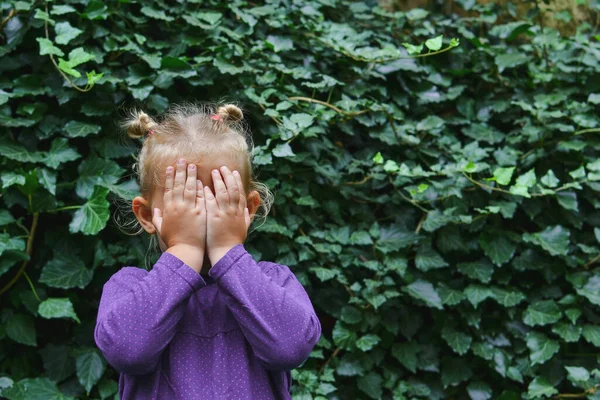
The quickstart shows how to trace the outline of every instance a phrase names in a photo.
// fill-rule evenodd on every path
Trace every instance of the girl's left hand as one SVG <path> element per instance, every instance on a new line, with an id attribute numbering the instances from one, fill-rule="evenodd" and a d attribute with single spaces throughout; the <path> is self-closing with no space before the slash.
<path id="1" fill-rule="evenodd" d="M 207 215 L 207 235 L 206 239 L 207 251 L 212 266 L 233 247 L 244 242 L 247 236 L 247 231 L 251 223 L 241 176 L 238 171 L 231 172 L 226 166 L 221 166 L 221 173 L 216 169 L 212 171 L 212 178 L 215 192 L 214 196 L 208 184 L 204 186 Z"/>

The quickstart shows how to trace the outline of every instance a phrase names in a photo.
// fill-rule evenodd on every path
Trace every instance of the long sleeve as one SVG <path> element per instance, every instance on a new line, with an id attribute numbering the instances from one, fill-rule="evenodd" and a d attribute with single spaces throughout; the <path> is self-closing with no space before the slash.
<path id="1" fill-rule="evenodd" d="M 230 310 L 239 324 L 254 353 L 263 363 L 268 370 L 291 370 L 302 364 L 308 357 L 321 335 L 321 325 L 306 291 L 287 266 L 265 261 L 257 263 L 246 250 L 242 243 L 232 248 L 212 266 L 208 275 L 214 278 Z"/>
<path id="2" fill-rule="evenodd" d="M 184 314 L 188 300 L 193 293 L 206 283 L 202 277 L 180 259 L 170 253 L 164 251 L 150 272 L 136 267 L 124 267 L 112 276 L 104 286 L 100 302 L 94 336 L 95 342 L 109 363 L 118 371 L 133 375 L 143 375 L 154 370 L 163 351 L 174 337 L 176 326 Z"/>

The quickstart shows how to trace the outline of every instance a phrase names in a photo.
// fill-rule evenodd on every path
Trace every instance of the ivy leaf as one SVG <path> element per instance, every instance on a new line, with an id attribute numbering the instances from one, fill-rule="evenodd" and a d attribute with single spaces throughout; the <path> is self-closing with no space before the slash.
<path id="1" fill-rule="evenodd" d="M 595 347 L 600 348 L 600 326 L 593 325 L 589 324 L 585 324 L 583 327 L 583 335 L 584 339 L 595 346 Z"/>
<path id="2" fill-rule="evenodd" d="M 476 381 L 470 383 L 467 387 L 467 391 L 471 400 L 487 400 L 491 399 L 493 394 L 492 390 L 489 385 L 481 381 Z"/>
<path id="3" fill-rule="evenodd" d="M 439 309 L 443 309 L 443 307 L 440 296 L 436 291 L 431 283 L 423 280 L 416 280 L 416 281 L 402 288 L 402 290 L 409 294 L 413 298 L 424 301 L 428 305 L 435 308 Z"/>
<path id="4" fill-rule="evenodd" d="M 277 157 L 290 157 L 295 156 L 295 154 L 292 149 L 290 145 L 288 143 L 284 143 L 278 145 L 273 149 L 272 154 Z"/>
<path id="5" fill-rule="evenodd" d="M 568 379 L 573 382 L 585 382 L 589 381 L 590 377 L 590 373 L 586 369 L 582 367 L 572 366 L 565 366 L 566 371 L 567 369 L 568 375 Z"/>
<path id="6" fill-rule="evenodd" d="M 541 183 L 546 186 L 552 188 L 553 188 L 557 187 L 560 182 L 558 178 L 554 174 L 553 170 L 550 169 L 541 179 Z"/>
<path id="7" fill-rule="evenodd" d="M 580 338 L 582 333 L 582 327 L 577 326 L 562 322 L 560 322 L 553 326 L 552 331 L 554 333 L 561 337 L 565 342 L 573 343 L 578 342 Z"/>
<path id="8" fill-rule="evenodd" d="M 525 312 L 523 320 L 525 324 L 530 326 L 543 325 L 554 323 L 560 320 L 562 316 L 560 309 L 553 300 L 545 300 L 543 301 L 539 301 L 530 305 Z"/>
<path id="9" fill-rule="evenodd" d="M 73 254 L 60 254 L 45 265 L 42 270 L 39 280 L 39 282 L 55 288 L 69 289 L 77 287 L 83 289 L 88 285 L 92 278 L 93 272 L 85 267 L 83 261 Z"/>
<path id="10" fill-rule="evenodd" d="M 69 298 L 48 298 L 39 304 L 38 311 L 39 315 L 43 317 L 48 319 L 53 318 L 71 318 L 80 323 L 79 319 L 75 313 L 73 306 Z"/>
<path id="11" fill-rule="evenodd" d="M 102 376 L 106 367 L 106 364 L 104 360 L 94 348 L 93 350 L 86 351 L 76 357 L 76 364 L 77 376 L 80 383 L 86 390 L 86 394 L 89 395 L 90 391 Z"/>
<path id="12" fill-rule="evenodd" d="M 417 354 L 419 351 L 419 347 L 409 342 L 403 343 L 395 343 L 393 344 L 391 353 L 393 357 L 397 359 L 403 366 L 413 373 L 416 373 L 417 367 Z"/>
<path id="13" fill-rule="evenodd" d="M 527 346 L 530 351 L 530 359 L 533 365 L 542 364 L 549 360 L 558 351 L 560 347 L 558 342 L 548 338 L 545 334 L 538 332 L 532 331 L 527 334 L 526 339 Z"/>
<path id="14" fill-rule="evenodd" d="M 545 229 L 543 231 L 531 234 L 527 233 L 523 234 L 523 240 L 526 242 L 533 243 L 540 246 L 545 250 L 552 255 L 567 255 L 570 239 L 570 231 L 559 225 L 554 226 L 549 226 Z"/>
<path id="15" fill-rule="evenodd" d="M 44 370 L 53 381 L 60 382 L 75 373 L 75 366 L 74 361 L 71 355 L 71 350 L 69 346 L 65 345 L 59 345 L 49 344 L 39 351 L 42 358 L 44 366 Z"/>
<path id="16" fill-rule="evenodd" d="M 516 167 L 502 168 L 502 167 L 494 170 L 493 177 L 495 178 L 496 182 L 502 185 L 507 185 L 509 184 L 514 171 Z"/>
<path id="17" fill-rule="evenodd" d="M 516 250 L 516 245 L 505 236 L 497 233 L 485 232 L 480 237 L 479 243 L 484 252 L 496 266 L 500 266 L 512 259 Z"/>
<path id="18" fill-rule="evenodd" d="M 470 347 L 472 342 L 472 337 L 464 333 L 458 331 L 449 326 L 445 326 L 442 330 L 442 336 L 444 339 L 453 350 L 460 355 L 466 354 Z"/>
<path id="19" fill-rule="evenodd" d="M 368 334 L 359 338 L 356 344 L 358 348 L 362 351 L 366 352 L 370 350 L 380 342 L 380 337 L 374 334 Z"/>
<path id="20" fill-rule="evenodd" d="M 265 43 L 269 44 L 272 49 L 277 53 L 282 51 L 286 51 L 294 49 L 294 45 L 292 40 L 288 38 L 274 35 L 268 35 Z"/>
<path id="21" fill-rule="evenodd" d="M 42 55 L 55 55 L 60 57 L 64 56 L 64 54 L 62 50 L 54 45 L 51 41 L 45 38 L 37 38 L 35 39 L 39 42 L 40 50 L 39 54 Z"/>
<path id="22" fill-rule="evenodd" d="M 409 43 L 402 43 L 402 46 L 404 46 L 409 54 L 412 55 L 418 54 L 422 52 L 423 48 L 423 44 L 417 45 L 413 45 Z"/>
<path id="23" fill-rule="evenodd" d="M 382 394 L 382 388 L 383 378 L 378 374 L 374 372 L 370 372 L 358 378 L 357 385 L 359 389 L 369 397 L 376 400 L 381 398 Z"/>
<path id="24" fill-rule="evenodd" d="M 101 231 L 105 227 L 110 215 L 109 210 L 110 205 L 106 199 L 107 196 L 110 191 L 108 188 L 96 186 L 92 195 L 88 201 L 79 209 L 75 213 L 69 227 L 69 232 L 74 233 L 81 232 L 86 235 L 94 235 Z"/>
<path id="25" fill-rule="evenodd" d="M 81 156 L 77 151 L 69 146 L 67 138 L 58 137 L 52 141 L 50 149 L 45 156 L 43 160 L 44 164 L 51 168 L 56 169 L 63 163 L 76 160 L 80 158 Z"/>
<path id="26" fill-rule="evenodd" d="M 15 314 L 6 321 L 5 329 L 7 336 L 16 342 L 31 346 L 37 346 L 36 332 L 34 320 L 31 316 L 23 314 Z"/>
<path id="27" fill-rule="evenodd" d="M 425 41 L 425 45 L 429 50 L 433 51 L 437 51 L 441 49 L 442 45 L 442 40 L 444 35 L 439 35 L 439 36 L 429 39 Z"/>
<path id="28" fill-rule="evenodd" d="M 530 399 L 534 399 L 538 398 L 549 397 L 559 393 L 545 378 L 540 376 L 535 378 L 529 385 L 527 394 Z"/>
<path id="29" fill-rule="evenodd" d="M 83 31 L 70 25 L 70 23 L 65 21 L 66 22 L 62 22 L 56 23 L 55 27 L 56 35 L 55 39 L 56 43 L 64 45 L 68 44 L 70 41 L 80 35 Z M 62 56 L 62 54 L 59 55 Z"/>
<path id="30" fill-rule="evenodd" d="M 73 138 L 80 137 L 85 137 L 91 134 L 97 134 L 101 130 L 100 126 L 92 124 L 85 123 L 77 121 L 70 121 L 65 125 L 64 130 L 68 133 L 69 137 Z"/>

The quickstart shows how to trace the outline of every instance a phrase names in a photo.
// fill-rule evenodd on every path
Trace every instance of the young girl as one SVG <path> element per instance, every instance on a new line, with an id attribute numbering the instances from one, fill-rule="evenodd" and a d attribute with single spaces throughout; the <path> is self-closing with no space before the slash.
<path id="1" fill-rule="evenodd" d="M 248 228 L 261 202 L 260 184 L 254 180 L 250 161 L 251 147 L 241 124 L 242 111 L 234 105 L 225 105 L 216 110 L 191 106 L 174 108 L 159 124 L 142 112 L 127 124 L 130 137 L 146 136 L 138 160 L 141 194 L 132 201 L 133 212 L 145 231 L 158 236 L 162 253 L 151 271 L 129 266 L 121 268 L 104 285 L 94 334 L 96 343 L 110 364 L 120 373 L 119 394 L 121 400 L 170 399 L 192 400 L 197 399 L 290 399 L 291 371 L 305 361 L 321 336 L 321 326 L 307 293 L 287 266 L 267 261 L 256 262 L 244 247 Z"/>

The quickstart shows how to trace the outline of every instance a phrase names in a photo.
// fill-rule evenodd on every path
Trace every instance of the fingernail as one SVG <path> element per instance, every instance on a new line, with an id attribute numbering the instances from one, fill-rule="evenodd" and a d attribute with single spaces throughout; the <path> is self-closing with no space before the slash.
<path id="1" fill-rule="evenodd" d="M 189 167 L 190 170 L 194 170 L 195 169 L 195 165 L 194 164 L 190 164 Z"/>
<path id="2" fill-rule="evenodd" d="M 239 173 L 236 169 L 235 171 L 234 169 L 233 174 L 238 175 L 239 175 Z"/>
<path id="3" fill-rule="evenodd" d="M 168 168 L 167 166 L 167 172 L 170 173 L 173 171 L 173 167 L 169 166 Z"/>
<path id="4" fill-rule="evenodd" d="M 216 169 L 214 169 L 213 172 L 214 174 L 218 174 L 220 172 Z"/>
<path id="5" fill-rule="evenodd" d="M 186 162 L 185 161 L 183 158 L 180 158 L 178 161 L 179 164 L 182 165 Z"/>

